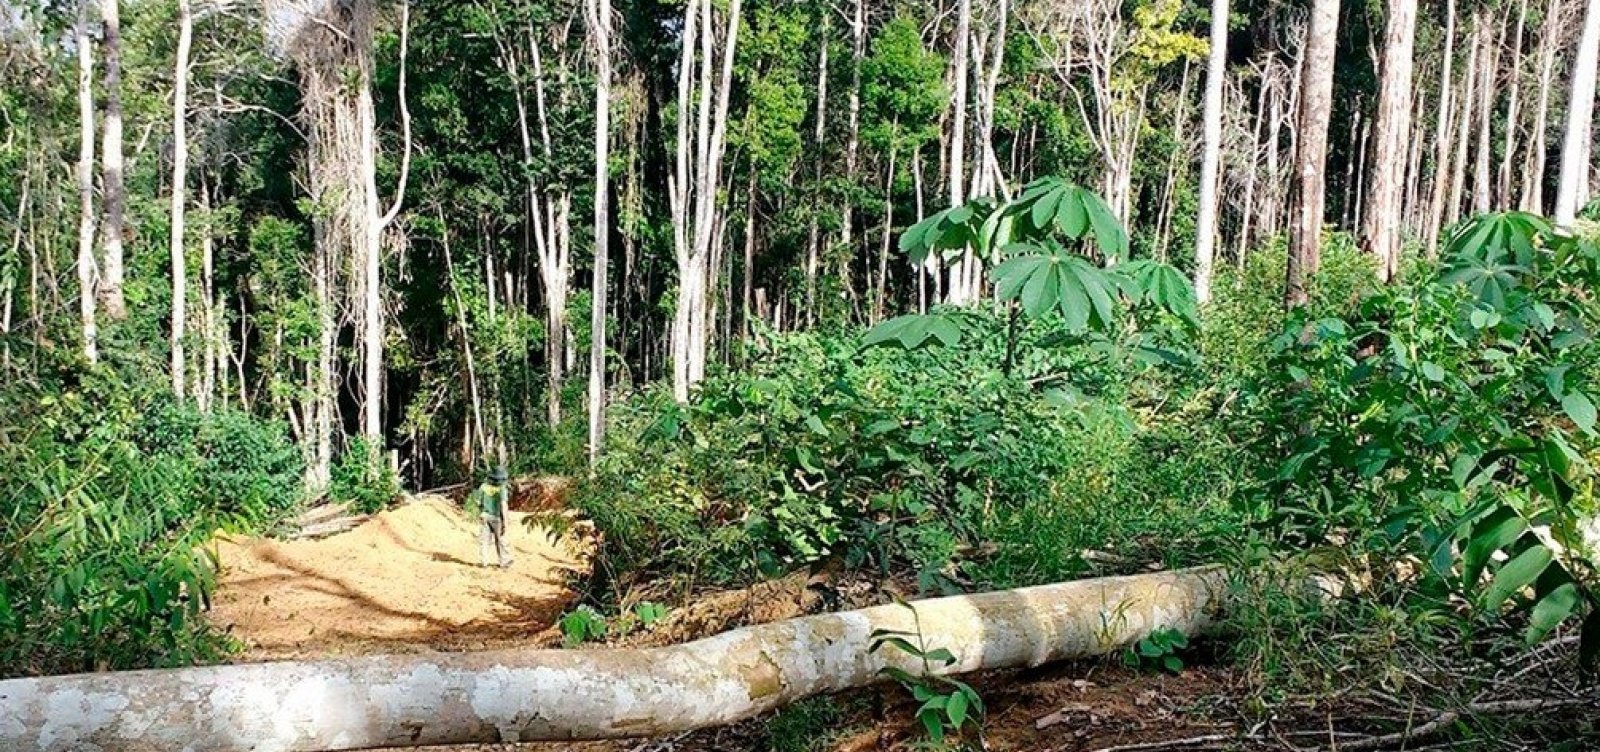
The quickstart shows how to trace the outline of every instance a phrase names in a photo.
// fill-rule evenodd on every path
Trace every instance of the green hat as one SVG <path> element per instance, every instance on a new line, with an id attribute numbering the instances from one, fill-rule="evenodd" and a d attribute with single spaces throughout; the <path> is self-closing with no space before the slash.
<path id="1" fill-rule="evenodd" d="M 497 465 L 490 470 L 489 475 L 490 482 L 501 483 L 507 479 L 507 472 L 505 468 Z"/>

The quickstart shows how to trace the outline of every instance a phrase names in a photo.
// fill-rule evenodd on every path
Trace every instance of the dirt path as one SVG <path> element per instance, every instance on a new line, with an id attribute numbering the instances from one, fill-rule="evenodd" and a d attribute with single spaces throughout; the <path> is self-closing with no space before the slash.
<path id="1" fill-rule="evenodd" d="M 556 538 L 544 529 L 524 527 L 525 514 L 512 511 L 506 535 L 516 561 L 509 570 L 478 567 L 477 521 L 466 518 L 455 504 L 440 496 L 425 496 L 371 518 L 349 532 L 318 540 L 222 539 L 217 543 L 222 575 L 210 618 L 247 647 L 242 660 L 265 660 L 387 652 L 484 649 L 524 643 L 551 625 L 573 598 L 567 583 L 587 566 L 585 547 L 569 538 Z"/>

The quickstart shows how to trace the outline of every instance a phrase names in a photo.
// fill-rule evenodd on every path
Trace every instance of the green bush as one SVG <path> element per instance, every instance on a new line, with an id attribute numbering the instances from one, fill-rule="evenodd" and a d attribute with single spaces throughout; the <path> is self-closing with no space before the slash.
<path id="1" fill-rule="evenodd" d="M 1185 483 L 1164 464 L 1187 461 L 1183 452 L 1141 455 L 1139 447 L 1172 427 L 1149 420 L 1141 391 L 1163 366 L 1148 365 L 1125 340 L 1067 334 L 1058 320 L 1019 327 L 1004 313 L 970 310 L 942 314 L 959 318 L 966 333 L 957 346 L 918 350 L 861 347 L 855 336 L 807 334 L 772 336 L 742 372 L 707 380 L 692 403 L 681 407 L 657 391 L 616 407 L 606 453 L 595 479 L 579 490 L 578 502 L 606 534 L 602 562 L 611 572 L 647 572 L 723 583 L 750 580 L 837 556 L 850 567 L 910 568 L 927 588 L 946 589 L 968 582 L 1019 584 L 1084 570 L 1083 549 L 1158 547 L 1157 530 L 1188 531 L 1224 498 Z M 1183 558 L 1181 545 L 1166 547 L 1175 560 Z M 1096 523 L 1122 515 L 1126 525 Z"/>
<path id="2" fill-rule="evenodd" d="M 401 491 L 399 480 L 391 468 L 363 436 L 355 436 L 331 467 L 328 495 L 332 501 L 348 505 L 353 511 L 370 514 L 381 511 L 397 498 Z"/>
<path id="3" fill-rule="evenodd" d="M 299 501 L 302 465 L 282 426 L 226 410 L 207 415 L 172 403 L 158 387 L 142 388 L 109 365 L 44 364 L 37 378 L 17 380 L 0 390 L 0 410 L 15 418 L 0 426 L 0 464 L 7 476 L 0 485 L 0 675 L 15 675 L 176 665 L 216 659 L 228 648 L 225 638 L 210 629 L 200 614 L 215 584 L 215 563 L 204 548 L 218 526 L 257 531 L 284 515 Z"/>

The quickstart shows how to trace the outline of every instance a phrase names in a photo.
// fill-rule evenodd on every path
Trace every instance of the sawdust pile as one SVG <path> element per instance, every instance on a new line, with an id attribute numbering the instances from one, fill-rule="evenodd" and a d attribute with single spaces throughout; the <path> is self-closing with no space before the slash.
<path id="1" fill-rule="evenodd" d="M 318 540 L 284 541 L 222 538 L 217 543 L 222 575 L 210 618 L 246 646 L 248 660 L 433 649 L 450 650 L 496 647 L 530 638 L 553 623 L 573 597 L 567 583 L 588 564 L 584 544 L 524 526 L 525 514 L 511 512 L 506 535 L 516 561 L 509 570 L 478 567 L 477 523 L 446 498 L 427 496 L 377 515 L 349 532 Z"/>

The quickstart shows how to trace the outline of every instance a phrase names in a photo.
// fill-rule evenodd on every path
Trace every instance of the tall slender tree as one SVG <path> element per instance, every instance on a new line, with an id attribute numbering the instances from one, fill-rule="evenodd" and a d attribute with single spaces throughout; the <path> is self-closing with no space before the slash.
<path id="1" fill-rule="evenodd" d="M 1338 23 L 1339 0 L 1314 0 L 1301 69 L 1301 80 L 1294 176 L 1292 182 L 1294 216 L 1292 221 L 1286 272 L 1285 302 L 1289 307 L 1304 304 L 1308 298 L 1306 283 L 1320 265 L 1320 238 L 1324 217 L 1325 173 Z"/>
<path id="2" fill-rule="evenodd" d="M 1595 105 L 1597 68 L 1600 64 L 1600 0 L 1589 0 L 1573 69 L 1558 189 L 1553 217 L 1558 224 L 1569 225 L 1575 221 L 1577 212 L 1588 197 L 1590 174 L 1593 169 L 1589 156 Z"/>
<path id="3" fill-rule="evenodd" d="M 1362 235 L 1367 251 L 1377 258 L 1380 278 L 1389 282 L 1397 273 L 1401 247 L 1400 231 L 1403 225 L 1405 173 L 1410 136 L 1412 73 L 1417 4 L 1409 0 L 1396 0 L 1388 5 L 1381 78 L 1374 130 L 1374 144 L 1362 222 Z"/>
<path id="4" fill-rule="evenodd" d="M 603 443 L 606 400 L 606 329 L 609 252 L 609 175 L 611 60 L 611 10 L 609 0 L 585 0 L 595 59 L 594 210 L 594 246 L 588 398 L 589 440 L 588 454 L 591 467 L 597 462 Z"/>
<path id="5" fill-rule="evenodd" d="M 126 199 L 124 179 L 123 124 L 121 72 L 122 63 L 119 0 L 101 0 L 102 31 L 101 38 L 101 54 L 105 73 L 102 83 L 105 101 L 102 130 L 101 189 L 104 218 L 100 236 L 102 245 L 101 272 L 97 289 L 107 316 L 112 319 L 122 319 L 127 314 L 124 293 L 124 218 Z"/>
<path id="6" fill-rule="evenodd" d="M 1204 120 L 1204 149 L 1202 159 L 1200 194 L 1196 231 L 1196 267 L 1194 283 L 1197 300 L 1203 304 L 1209 301 L 1217 235 L 1218 195 L 1218 176 L 1221 152 L 1223 87 L 1226 70 L 1228 31 L 1228 0 L 1212 0 Z"/>
<path id="7" fill-rule="evenodd" d="M 187 317 L 187 277 L 184 238 L 188 153 L 187 130 L 187 98 L 189 59 L 192 42 L 192 18 L 189 0 L 178 0 L 179 24 L 174 80 L 172 123 L 173 151 L 169 238 L 169 252 L 172 282 L 170 337 L 170 373 L 173 395 L 181 402 L 185 395 L 186 371 L 184 342 Z"/>
<path id="8" fill-rule="evenodd" d="M 92 82 L 93 74 L 92 40 L 89 31 L 89 0 L 81 0 L 74 32 L 74 43 L 78 63 L 77 92 L 79 109 L 79 154 L 76 170 L 77 190 L 79 197 L 79 215 L 77 264 L 80 304 L 79 312 L 84 354 L 91 363 L 98 359 L 98 337 L 96 320 L 98 269 L 94 251 L 95 227 L 93 169 L 95 158 L 95 125 Z"/>

